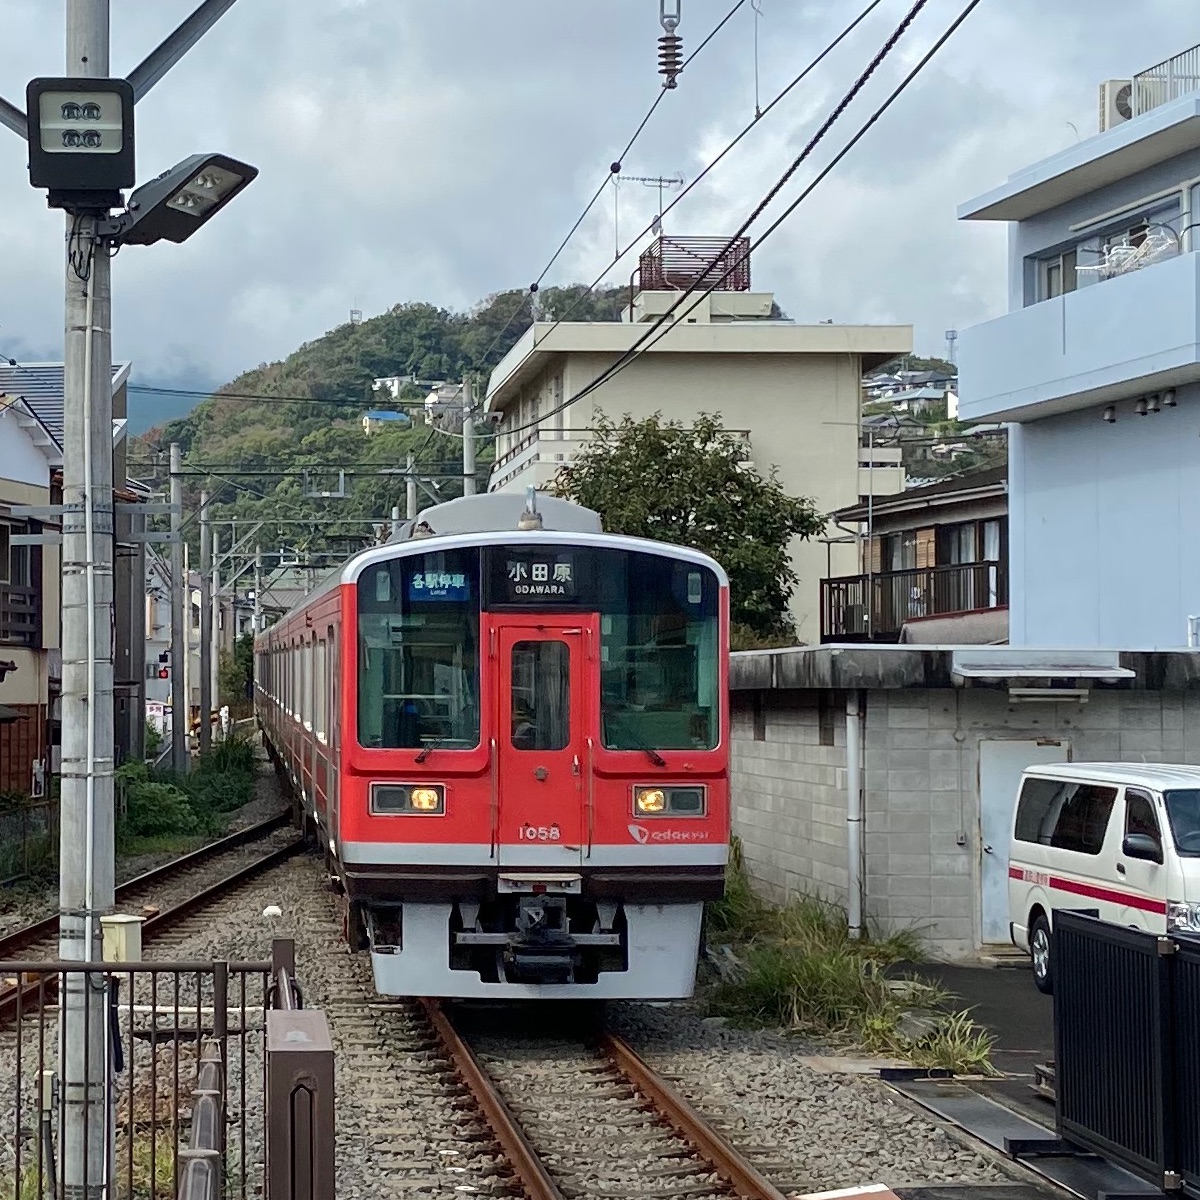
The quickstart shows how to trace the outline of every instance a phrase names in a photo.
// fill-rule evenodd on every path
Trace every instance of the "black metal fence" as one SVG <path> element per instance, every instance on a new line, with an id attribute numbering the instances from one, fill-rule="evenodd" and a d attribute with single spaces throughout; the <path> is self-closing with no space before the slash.
<path id="1" fill-rule="evenodd" d="M 58 802 L 47 800 L 24 803 L 0 811 L 0 887 L 28 876 L 36 869 L 54 862 L 58 848 Z"/>
<path id="2" fill-rule="evenodd" d="M 39 961 L 0 963 L 0 989 L 15 990 L 14 1017 L 0 1028 L 0 1200 L 54 1200 L 74 1195 L 103 1195 L 112 1200 L 244 1200 L 265 1195 L 271 1200 L 308 1200 L 333 1195 L 333 1054 L 322 1013 L 299 1013 L 291 942 L 276 942 L 272 962 L 186 962 L 90 964 Z M 108 1079 L 88 1087 L 63 1075 L 62 1047 L 73 1047 L 91 1080 Z M 269 1170 L 269 1153 L 287 1162 L 316 1164 L 305 1172 Z M 293 1109 L 304 1086 L 311 1094 L 302 1120 Z M 291 1052 L 280 1060 L 267 1041 Z M 294 1037 L 297 1020 L 307 1038 Z"/>
<path id="3" fill-rule="evenodd" d="M 1200 977 L 1200 936 L 1149 934 L 1068 911 L 1054 913 L 1054 948 L 1057 1123 L 1060 1137 L 1072 1144 L 1100 1154 L 1164 1190 L 1181 1190 L 1200 1198 Z"/>

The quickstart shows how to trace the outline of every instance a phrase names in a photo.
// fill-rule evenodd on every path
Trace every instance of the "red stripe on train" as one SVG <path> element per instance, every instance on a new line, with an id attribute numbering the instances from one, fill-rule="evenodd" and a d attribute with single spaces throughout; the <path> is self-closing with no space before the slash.
<path id="1" fill-rule="evenodd" d="M 1167 906 L 1164 901 L 1052 875 L 1048 878 L 1048 885 L 1051 889 L 1133 908 L 1162 915 L 1166 914 Z M 1027 874 L 1022 868 L 1010 865 L 1009 874 L 1011 878 L 1024 880 Z"/>

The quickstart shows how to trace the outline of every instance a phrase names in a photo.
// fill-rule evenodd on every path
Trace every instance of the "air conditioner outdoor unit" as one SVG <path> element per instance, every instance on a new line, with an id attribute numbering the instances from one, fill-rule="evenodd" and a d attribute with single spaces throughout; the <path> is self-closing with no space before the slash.
<path id="1" fill-rule="evenodd" d="M 1101 133 L 1131 119 L 1133 115 L 1132 106 L 1133 80 L 1109 80 L 1100 85 L 1099 125 Z"/>

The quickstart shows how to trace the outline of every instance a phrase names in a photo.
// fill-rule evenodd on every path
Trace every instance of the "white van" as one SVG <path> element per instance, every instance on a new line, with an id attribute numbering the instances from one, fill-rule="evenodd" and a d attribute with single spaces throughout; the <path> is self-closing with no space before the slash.
<path id="1" fill-rule="evenodd" d="M 1053 990 L 1051 923 L 1054 908 L 1095 910 L 1101 919 L 1152 932 L 1200 932 L 1200 767 L 1176 765 L 1075 763 L 1030 767 L 1023 773 L 1017 800 L 1009 865 L 1009 904 L 1011 941 L 1031 954 L 1035 984 L 1045 993 Z"/>

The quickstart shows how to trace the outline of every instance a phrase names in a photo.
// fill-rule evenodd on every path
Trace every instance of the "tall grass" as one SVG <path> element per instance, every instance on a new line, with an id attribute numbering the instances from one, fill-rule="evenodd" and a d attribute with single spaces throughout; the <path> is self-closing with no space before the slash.
<path id="1" fill-rule="evenodd" d="M 921 938 L 911 929 L 884 935 L 872 929 L 862 939 L 851 939 L 847 917 L 839 907 L 814 896 L 799 896 L 776 908 L 752 891 L 739 842 L 734 839 L 725 897 L 709 907 L 708 942 L 723 941 L 732 945 L 738 969 L 713 987 L 709 996 L 712 1011 L 743 1023 L 776 1023 L 840 1043 L 857 1045 L 878 1053 L 905 1055 L 921 1066 L 937 1066 L 963 1073 L 987 1073 L 992 1038 L 965 1013 L 941 1013 L 950 997 L 927 982 L 889 972 L 897 964 L 922 960 Z M 913 1011 L 932 1014 L 928 1031 L 913 1039 L 901 1031 L 904 1017 Z"/>

